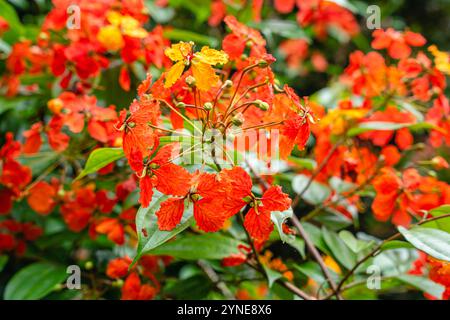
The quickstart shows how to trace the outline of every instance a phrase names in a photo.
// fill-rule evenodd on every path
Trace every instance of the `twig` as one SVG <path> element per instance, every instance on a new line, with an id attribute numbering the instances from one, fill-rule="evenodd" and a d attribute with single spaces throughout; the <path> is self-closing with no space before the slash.
<path id="1" fill-rule="evenodd" d="M 383 241 L 370 252 L 355 264 L 355 265 L 344 277 L 339 283 L 337 288 L 337 292 L 341 291 L 344 284 L 357 269 L 365 262 L 372 257 L 376 255 L 383 245 L 390 241 L 394 240 L 400 237 L 401 233 L 399 232 L 395 234 L 388 238 Z M 418 226 L 425 223 L 437 220 L 448 217 L 450 217 L 450 214 L 444 214 L 446 215 L 439 216 L 424 220 L 412 225 L 411 227 Z"/>
<path id="2" fill-rule="evenodd" d="M 217 273 L 205 262 L 203 260 L 199 260 L 197 263 L 199 266 L 205 273 L 212 282 L 228 300 L 235 300 L 235 296 L 234 295 L 227 286 L 219 277 Z"/>
<path id="3" fill-rule="evenodd" d="M 338 299 L 343 299 L 339 294 L 338 288 L 335 283 L 332 279 L 331 275 L 320 254 L 309 237 L 309 236 L 301 224 L 297 217 L 294 214 L 291 218 L 294 225 L 298 231 L 301 236 L 304 240 L 309 252 L 313 255 L 314 259 L 317 261 L 331 288 Z"/>

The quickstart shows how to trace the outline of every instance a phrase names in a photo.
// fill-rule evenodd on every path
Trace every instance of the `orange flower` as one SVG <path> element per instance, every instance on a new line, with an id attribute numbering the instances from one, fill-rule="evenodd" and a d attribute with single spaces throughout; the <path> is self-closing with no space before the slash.
<path id="1" fill-rule="evenodd" d="M 57 204 L 56 200 L 56 196 L 59 188 L 58 182 L 51 184 L 44 181 L 39 181 L 29 190 L 29 194 L 27 198 L 27 201 L 29 205 L 33 210 L 42 215 L 46 215 L 50 213 Z"/>
<path id="2" fill-rule="evenodd" d="M 123 226 L 120 221 L 119 219 L 113 218 L 104 218 L 99 221 L 95 227 L 95 231 L 101 234 L 106 234 L 109 240 L 113 241 L 114 242 L 119 245 L 123 245 L 125 241 L 125 235 Z"/>
<path id="3" fill-rule="evenodd" d="M 142 284 L 138 274 L 136 272 L 132 272 L 126 279 L 122 288 L 122 300 L 151 300 L 156 296 L 157 292 L 156 288 L 148 284 Z"/>
<path id="4" fill-rule="evenodd" d="M 129 161 L 132 168 L 138 175 L 140 179 L 140 186 L 141 190 L 140 195 L 140 202 L 143 207 L 147 207 L 151 201 L 154 187 L 164 194 L 179 196 L 183 196 L 188 192 L 191 176 L 187 170 L 180 166 L 171 163 L 171 161 L 177 157 L 179 153 L 179 144 L 174 143 L 163 146 L 151 161 L 145 162 L 140 151 L 138 150 L 132 150 Z"/>
<path id="5" fill-rule="evenodd" d="M 139 151 L 142 155 L 142 157 L 146 157 L 153 153 L 158 141 L 158 135 L 153 128 L 148 125 L 149 123 L 155 125 L 157 124 L 160 113 L 159 103 L 155 100 L 145 95 L 141 95 L 139 102 L 135 99 L 130 107 L 130 111 L 128 114 L 126 110 L 121 110 L 119 121 L 115 126 L 120 129 L 118 130 L 123 132 L 123 146 L 124 152 L 127 158 L 130 159 L 133 149 Z"/>
<path id="6" fill-rule="evenodd" d="M 383 221 L 387 221 L 392 214 L 393 217 L 392 222 L 397 225 L 401 225 L 405 226 L 409 225 L 411 218 L 409 212 L 414 211 L 415 201 L 412 193 L 418 189 L 422 180 L 416 169 L 410 168 L 405 170 L 401 178 L 397 175 L 396 171 L 387 167 L 382 169 L 382 174 L 376 178 L 373 184 L 377 193 L 372 205 L 372 209 L 377 220 Z"/>
<path id="7" fill-rule="evenodd" d="M 110 261 L 109 262 L 106 271 L 106 275 L 111 278 L 114 279 L 122 278 L 126 276 L 128 274 L 128 270 L 130 265 L 132 261 L 129 257 L 125 257 L 123 258 L 117 258 Z"/>
<path id="8" fill-rule="evenodd" d="M 395 59 L 400 59 L 407 58 L 411 54 L 411 50 L 410 46 L 418 47 L 423 46 L 426 42 L 425 38 L 420 34 L 409 31 L 403 33 L 395 30 L 391 28 L 385 29 L 387 30 L 379 29 L 375 30 L 373 33 L 374 40 L 372 42 L 372 47 L 377 50 L 382 49 L 387 49 L 390 56 Z"/>

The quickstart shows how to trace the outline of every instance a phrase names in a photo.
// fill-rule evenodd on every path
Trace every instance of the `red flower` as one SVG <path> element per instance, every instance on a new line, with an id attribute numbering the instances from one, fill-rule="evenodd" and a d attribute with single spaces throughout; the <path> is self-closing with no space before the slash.
<path id="1" fill-rule="evenodd" d="M 395 59 L 400 59 L 407 58 L 411 54 L 411 50 L 410 46 L 418 47 L 423 46 L 426 42 L 425 38 L 421 35 L 413 32 L 407 31 L 403 33 L 395 30 L 391 28 L 385 29 L 387 30 L 379 29 L 375 30 L 373 33 L 374 40 L 372 42 L 372 47 L 377 50 L 382 49 L 387 49 L 390 56 Z"/>
<path id="2" fill-rule="evenodd" d="M 387 221 L 392 214 L 393 217 L 392 222 L 397 225 L 409 225 L 411 219 L 409 212 L 414 211 L 414 202 L 415 200 L 412 193 L 418 189 L 422 180 L 416 169 L 411 168 L 404 170 L 402 177 L 399 177 L 393 168 L 384 168 L 381 175 L 376 178 L 373 184 L 377 193 L 372 205 L 372 209 L 376 218 L 381 221 Z"/>
<path id="3" fill-rule="evenodd" d="M 270 217 L 271 211 L 285 211 L 290 207 L 291 201 L 286 193 L 285 195 L 279 186 L 273 186 L 266 190 L 261 198 L 256 197 L 251 193 L 252 185 L 250 176 L 239 166 L 229 170 L 223 170 L 221 176 L 224 182 L 228 184 L 226 191 L 227 192 L 226 199 L 224 203 L 224 207 L 230 216 L 236 213 L 246 205 L 251 206 L 245 217 L 244 225 L 249 233 L 255 240 L 262 241 L 267 240 L 273 228 L 273 224 Z"/>
<path id="4" fill-rule="evenodd" d="M 149 126 L 149 123 L 155 125 L 157 124 L 160 113 L 159 103 L 155 100 L 146 95 L 142 95 L 139 101 L 134 100 L 130 107 L 130 114 L 123 110 L 120 113 L 120 117 L 119 121 L 116 125 L 120 131 L 123 131 L 123 146 L 124 152 L 128 159 L 130 159 L 133 149 L 140 152 L 144 158 L 152 154 L 158 143 L 158 135 L 153 128 Z"/>
<path id="5" fill-rule="evenodd" d="M 24 154 L 33 154 L 37 153 L 40 149 L 42 143 L 41 132 L 43 128 L 42 123 L 38 122 L 38 123 L 33 124 L 30 129 L 24 132 L 23 135 L 26 139 L 22 149 Z"/>
<path id="6" fill-rule="evenodd" d="M 101 234 L 106 234 L 109 240 L 114 242 L 119 245 L 123 245 L 125 242 L 125 235 L 124 228 L 122 224 L 119 219 L 113 218 L 103 218 L 97 223 L 95 227 L 95 231 Z"/>
<path id="7" fill-rule="evenodd" d="M 251 44 L 250 48 L 250 57 L 263 57 L 266 53 L 266 48 L 265 50 L 266 42 L 262 36 L 257 30 L 250 28 L 243 24 L 237 21 L 237 19 L 233 16 L 227 16 L 223 19 L 227 25 L 231 30 L 232 34 L 227 35 L 223 40 L 222 46 L 224 51 L 227 53 L 230 59 L 239 59 L 243 53 L 248 42 Z"/>
<path id="8" fill-rule="evenodd" d="M 109 277 L 113 279 L 121 278 L 125 277 L 128 273 L 129 267 L 132 261 L 129 257 L 126 257 L 122 258 L 117 258 L 110 261 L 109 262 L 107 267 L 106 274 Z"/>
<path id="9" fill-rule="evenodd" d="M 140 178 L 140 183 L 141 193 L 140 202 L 143 207 L 147 207 L 151 201 L 154 187 L 163 193 L 178 196 L 184 196 L 188 191 L 191 177 L 188 171 L 182 167 L 170 162 L 177 157 L 179 153 L 179 144 L 169 144 L 162 147 L 151 161 L 145 163 L 140 150 L 132 149 L 129 160 L 130 165 Z"/>
<path id="10" fill-rule="evenodd" d="M 56 204 L 56 198 L 59 187 L 58 183 L 54 184 L 50 184 L 44 181 L 39 181 L 30 189 L 28 194 L 27 201 L 29 205 L 33 210 L 42 215 L 47 215 L 52 211 Z"/>
<path id="11" fill-rule="evenodd" d="M 157 293 L 157 289 L 147 284 L 142 284 L 138 274 L 136 272 L 132 272 L 126 279 L 122 288 L 122 300 L 149 300 L 155 297 Z"/>

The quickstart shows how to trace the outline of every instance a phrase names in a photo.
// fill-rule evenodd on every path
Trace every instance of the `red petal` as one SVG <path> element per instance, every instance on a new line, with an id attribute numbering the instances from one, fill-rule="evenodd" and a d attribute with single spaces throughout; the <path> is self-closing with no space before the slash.
<path id="1" fill-rule="evenodd" d="M 205 198 L 198 201 L 194 204 L 194 217 L 196 221 L 199 228 L 200 229 L 206 232 L 215 232 L 219 230 L 223 227 L 224 223 L 228 217 L 222 210 L 223 207 L 221 202 L 214 199 L 207 199 Z"/>
<path id="2" fill-rule="evenodd" d="M 272 186 L 263 194 L 262 201 L 265 211 L 283 211 L 288 210 L 291 204 L 291 200 L 287 194 L 283 193 L 280 186 Z"/>
<path id="3" fill-rule="evenodd" d="M 128 92 L 130 89 L 130 82 L 131 84 L 130 76 L 128 70 L 128 69 L 124 64 L 120 70 L 119 79 L 119 83 L 121 87 L 123 90 Z"/>
<path id="4" fill-rule="evenodd" d="M 252 207 L 246 215 L 244 222 L 244 226 L 249 233 L 252 238 L 260 241 L 264 241 L 268 239 L 273 229 L 273 225 L 271 220 L 269 211 L 259 209 L 259 215 Z"/>
<path id="5" fill-rule="evenodd" d="M 187 194 L 190 188 L 191 174 L 187 170 L 180 166 L 170 163 L 162 166 L 154 171 L 157 178 L 157 182 L 156 187 L 159 191 L 165 194 L 179 196 L 183 196 Z"/>
<path id="6" fill-rule="evenodd" d="M 169 231 L 176 227 L 180 222 L 182 218 L 184 210 L 184 199 L 176 198 L 169 198 L 169 199 L 161 203 L 160 208 L 156 213 L 156 215 L 158 218 L 158 225 L 160 230 L 164 230 Z"/>
<path id="7" fill-rule="evenodd" d="M 153 182 L 150 176 L 147 175 L 140 179 L 140 200 L 139 200 L 141 204 L 144 208 L 148 207 L 152 199 L 153 193 Z"/>

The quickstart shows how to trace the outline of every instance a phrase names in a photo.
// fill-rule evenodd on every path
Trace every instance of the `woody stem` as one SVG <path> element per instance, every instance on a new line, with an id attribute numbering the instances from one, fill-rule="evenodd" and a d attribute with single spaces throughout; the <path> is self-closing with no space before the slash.
<path id="1" fill-rule="evenodd" d="M 338 299 L 343 299 L 338 293 L 336 285 L 332 279 L 331 275 L 320 254 L 314 245 L 314 244 L 296 216 L 297 215 L 293 214 L 291 219 L 294 225 L 302 238 L 303 238 L 308 249 L 318 263 L 322 271 L 334 293 Z M 259 175 L 257 175 L 258 179 L 263 185 L 266 190 L 270 185 Z"/>
<path id="2" fill-rule="evenodd" d="M 388 238 L 383 241 L 378 245 L 370 252 L 355 264 L 353 268 L 345 275 L 339 283 L 337 287 L 337 292 L 341 291 L 344 284 L 350 277 L 350 276 L 354 274 L 357 269 L 366 261 L 377 254 L 382 247 L 388 242 L 396 239 L 400 237 L 401 233 L 399 232 L 395 234 Z M 417 223 L 412 225 L 410 228 L 416 226 L 422 225 L 422 224 L 441 219 L 445 218 L 450 217 L 450 214 L 445 214 L 443 215 L 423 220 Z"/>
<path id="3" fill-rule="evenodd" d="M 294 225 L 301 236 L 304 240 L 309 252 L 310 252 L 318 263 L 330 286 L 332 290 L 338 299 L 339 300 L 343 300 L 339 293 L 338 288 L 332 279 L 331 275 L 320 254 L 314 245 L 312 241 L 307 233 L 296 216 L 293 214 L 291 219 Z"/>

